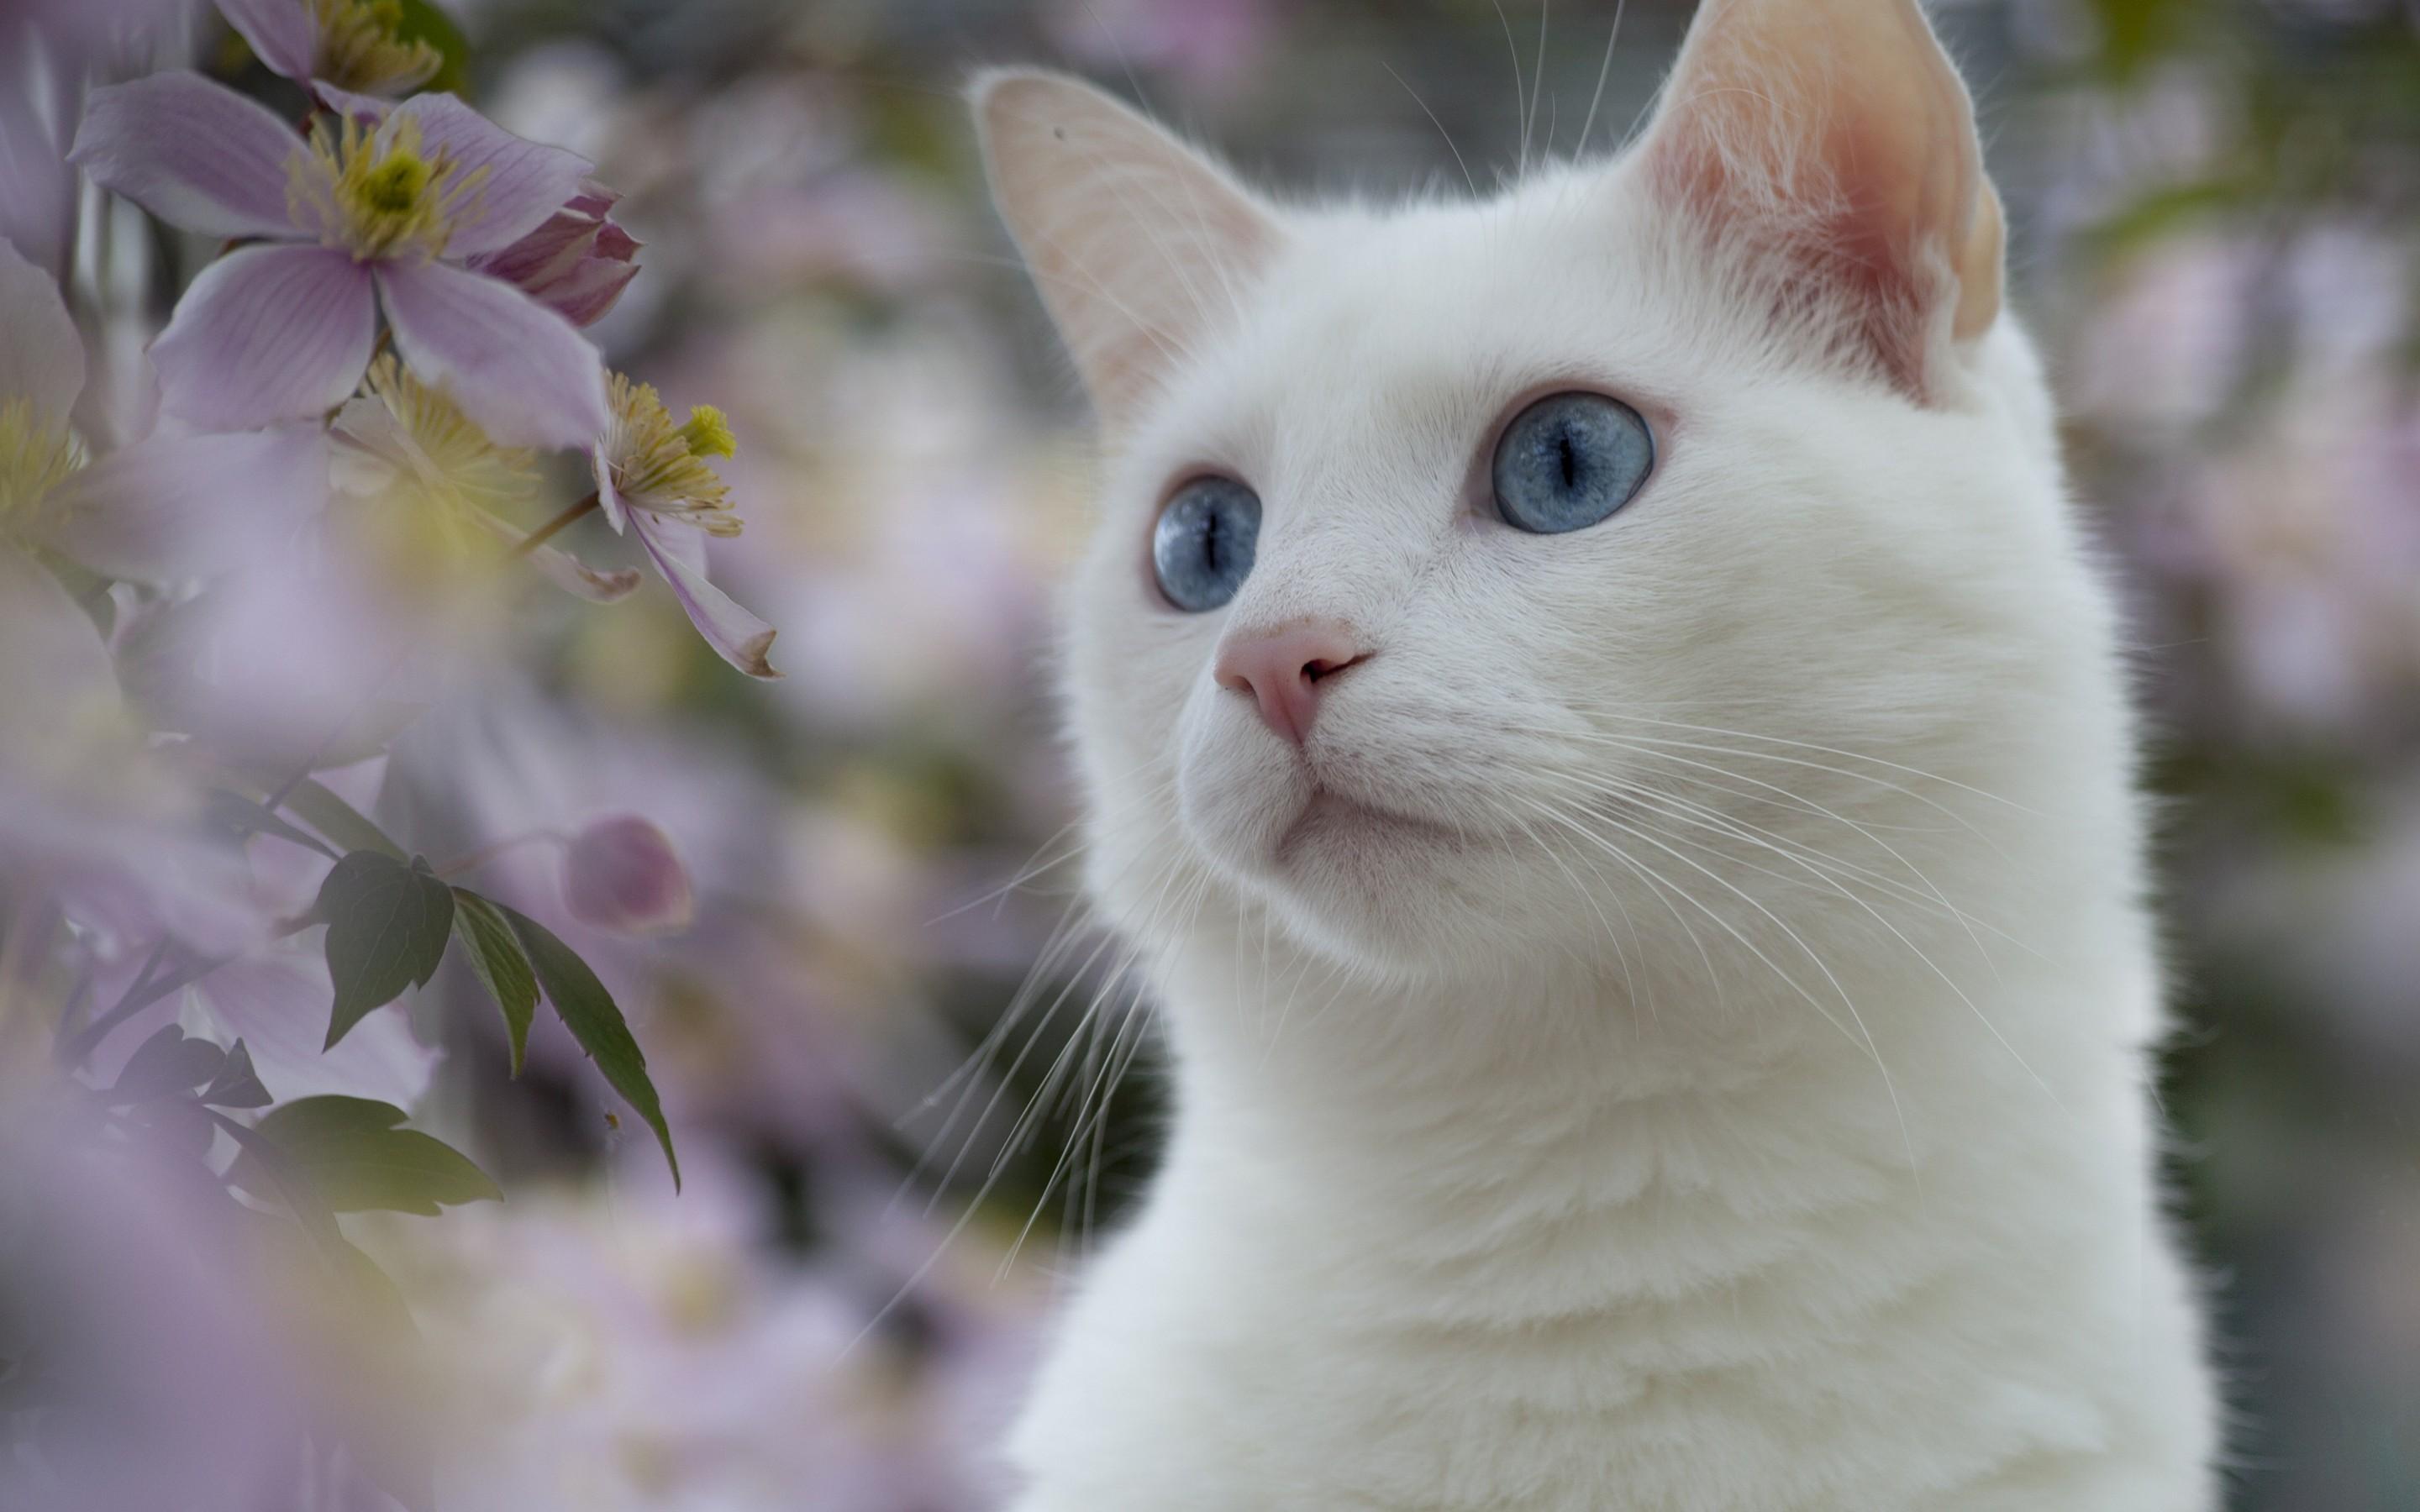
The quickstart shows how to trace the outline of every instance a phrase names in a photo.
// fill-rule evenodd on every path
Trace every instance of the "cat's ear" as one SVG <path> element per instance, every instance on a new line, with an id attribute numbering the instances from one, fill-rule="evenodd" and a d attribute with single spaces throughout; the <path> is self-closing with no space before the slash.
<path id="1" fill-rule="evenodd" d="M 1722 238 L 1743 239 L 1795 263 L 1791 277 L 1844 300 L 1859 337 L 1888 378 L 1921 401 L 1936 395 L 1947 348 L 1983 336 L 1998 316 L 2004 231 L 1997 196 L 1985 175 L 1970 97 L 1915 0 L 1703 0 L 1641 150 L 1652 182 Z"/>
<path id="2" fill-rule="evenodd" d="M 1215 164 L 1143 116 L 1086 83 L 1045 72 L 1008 69 L 981 76 L 970 91 L 994 197 L 1105 424 L 1114 429 L 1131 417 L 1176 361 L 1215 323 L 1233 316 L 1236 296 L 1279 247 L 1283 234 L 1277 217 Z"/>

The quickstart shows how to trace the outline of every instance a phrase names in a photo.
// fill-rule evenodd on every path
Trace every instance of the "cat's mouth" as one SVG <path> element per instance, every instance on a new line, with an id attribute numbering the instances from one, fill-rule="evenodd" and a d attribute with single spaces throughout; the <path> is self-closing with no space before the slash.
<path id="1" fill-rule="evenodd" d="M 1468 838 L 1452 826 L 1355 797 L 1325 786 L 1314 786 L 1297 816 L 1281 831 L 1273 849 L 1273 859 L 1281 865 L 1308 846 L 1330 844 L 1353 846 L 1408 841 L 1459 848 Z"/>

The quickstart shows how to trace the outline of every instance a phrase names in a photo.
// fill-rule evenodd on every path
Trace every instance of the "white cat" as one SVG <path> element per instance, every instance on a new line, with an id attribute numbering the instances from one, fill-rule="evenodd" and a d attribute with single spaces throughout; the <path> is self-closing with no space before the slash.
<path id="1" fill-rule="evenodd" d="M 2043 378 L 2000 298 L 2002 233 L 1964 90 L 1912 0 L 1710 0 L 1642 140 L 1613 161 L 1535 174 L 1485 202 L 1280 209 L 1104 94 L 1043 73 L 991 74 L 974 91 L 996 193 L 1102 418 L 1108 458 L 1097 535 L 1069 599 L 1068 696 L 1089 792 L 1089 889 L 1149 964 L 1175 1068 L 1172 1137 L 1142 1212 L 1084 1274 L 1014 1444 L 1028 1512 L 1307 1508 L 2205 1512 L 2216 1504 L 2217 1417 L 2192 1283 L 2162 1211 L 2149 1084 L 2162 997 L 2114 607 L 2065 493 Z"/>

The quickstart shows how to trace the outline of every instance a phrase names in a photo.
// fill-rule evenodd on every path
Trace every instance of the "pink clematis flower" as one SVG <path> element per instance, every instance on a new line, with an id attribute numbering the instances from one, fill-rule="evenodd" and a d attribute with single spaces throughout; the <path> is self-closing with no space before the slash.
<path id="1" fill-rule="evenodd" d="M 220 12 L 271 70 L 305 85 L 320 80 L 343 89 L 401 94 L 428 82 L 442 67 L 442 54 L 426 41 L 402 36 L 403 8 L 395 0 L 217 0 Z"/>
<path id="2" fill-rule="evenodd" d="M 260 240 L 219 258 L 194 282 L 152 349 L 165 411 L 209 429 L 236 429 L 322 414 L 352 395 L 372 355 L 380 308 L 402 358 L 426 380 L 445 390 L 501 445 L 565 447 L 592 440 L 608 420 L 599 357 L 566 318 L 503 279 L 465 268 L 464 260 L 511 247 L 581 193 L 589 165 L 574 153 L 528 142 L 494 126 L 450 94 L 414 97 L 371 126 L 350 111 L 318 123 L 305 140 L 261 105 L 190 72 L 170 71 L 95 91 L 70 158 L 96 180 L 171 223 L 204 234 Z"/>
<path id="3" fill-rule="evenodd" d="M 706 570 L 705 537 L 740 534 L 741 521 L 731 508 L 727 487 L 709 464 L 709 458 L 733 456 L 736 441 L 722 413 L 709 406 L 693 407 L 687 421 L 676 425 L 654 388 L 614 373 L 612 378 L 612 419 L 591 450 L 599 506 L 615 531 L 632 530 L 699 632 L 730 664 L 752 676 L 769 679 L 780 675 L 768 659 L 776 630 L 711 584 Z"/>

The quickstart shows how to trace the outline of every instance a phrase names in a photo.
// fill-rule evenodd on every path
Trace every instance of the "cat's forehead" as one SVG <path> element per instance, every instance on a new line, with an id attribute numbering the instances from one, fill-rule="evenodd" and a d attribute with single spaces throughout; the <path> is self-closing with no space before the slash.
<path id="1" fill-rule="evenodd" d="M 1464 406 L 1499 403 L 1507 390 L 1558 378 L 1618 379 L 1655 369 L 1677 348 L 1689 301 L 1664 282 L 1668 267 L 1613 177 L 1559 172 L 1480 202 L 1421 201 L 1386 209 L 1352 208 L 1295 215 L 1288 246 L 1251 290 L 1233 292 L 1234 316 L 1218 337 L 1202 347 L 1172 391 L 1169 419 L 1180 426 L 1255 424 L 1264 430 L 1418 424 L 1442 420 Z"/>

